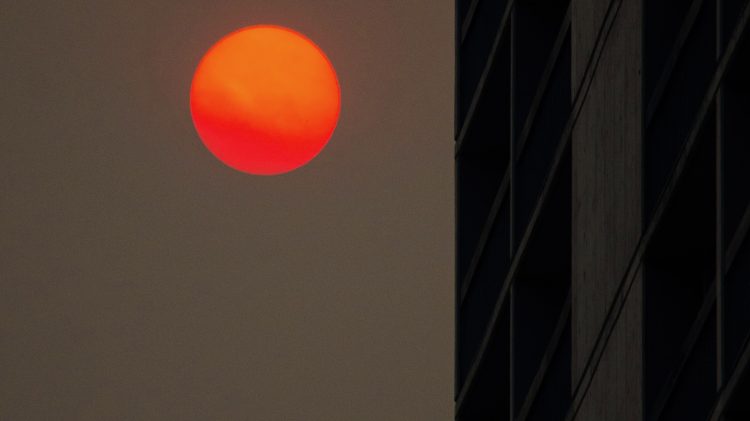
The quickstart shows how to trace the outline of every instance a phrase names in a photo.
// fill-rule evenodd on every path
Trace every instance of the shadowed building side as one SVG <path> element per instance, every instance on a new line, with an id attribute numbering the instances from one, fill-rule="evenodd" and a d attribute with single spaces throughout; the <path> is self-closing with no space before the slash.
<path id="1" fill-rule="evenodd" d="M 750 179 L 750 129 L 742 120 L 750 111 L 750 51 L 746 28 L 750 11 L 747 0 L 693 0 L 689 1 L 593 0 L 457 0 L 456 5 L 456 372 L 456 419 L 571 420 L 623 420 L 750 419 L 750 368 L 750 298 L 750 193 L 744 180 Z"/>
<path id="2" fill-rule="evenodd" d="M 625 297 L 622 313 L 616 323 L 606 344 L 597 344 L 598 335 L 622 280 L 627 274 L 630 259 L 635 252 L 641 232 L 641 182 L 642 178 L 641 151 L 641 38 L 638 29 L 641 19 L 641 4 L 635 0 L 623 3 L 606 39 L 598 38 L 599 30 L 606 16 L 606 2 L 591 0 L 573 0 L 572 4 L 573 64 L 573 81 L 576 86 L 584 85 L 581 108 L 572 133 L 573 176 L 572 247 L 573 288 L 572 301 L 573 346 L 572 379 L 574 386 L 591 381 L 588 392 L 581 395 L 580 408 L 577 418 L 595 420 L 641 420 L 643 412 L 641 400 L 642 378 L 642 275 L 639 271 L 628 280 L 630 291 Z M 592 367 L 595 352 L 603 353 L 597 369 Z"/>

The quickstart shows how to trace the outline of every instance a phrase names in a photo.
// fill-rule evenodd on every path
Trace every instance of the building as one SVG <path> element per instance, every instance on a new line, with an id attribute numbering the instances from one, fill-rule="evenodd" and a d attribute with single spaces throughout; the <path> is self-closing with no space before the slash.
<path id="1" fill-rule="evenodd" d="M 456 9 L 456 416 L 456 420 L 750 420 L 750 166 L 750 48 L 748 0 L 457 0 Z"/>

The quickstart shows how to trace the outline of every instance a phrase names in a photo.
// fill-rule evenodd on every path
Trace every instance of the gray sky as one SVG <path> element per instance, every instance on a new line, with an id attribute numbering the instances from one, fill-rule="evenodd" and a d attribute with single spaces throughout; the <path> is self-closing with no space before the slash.
<path id="1" fill-rule="evenodd" d="M 452 147 L 453 1 L 216 0 L 42 1 L 3 1 L 0 16 L 0 130 L 0 192 L 0 419 L 103 419 L 406 420 L 451 419 L 452 409 L 453 262 Z M 298 171 L 275 177 L 255 177 L 231 170 L 215 159 L 202 145 L 192 127 L 188 105 L 189 82 L 201 55 L 218 39 L 234 29 L 260 23 L 288 26 L 305 34 L 323 48 L 336 68 L 342 91 L 342 115 L 335 135 L 319 157 Z"/>

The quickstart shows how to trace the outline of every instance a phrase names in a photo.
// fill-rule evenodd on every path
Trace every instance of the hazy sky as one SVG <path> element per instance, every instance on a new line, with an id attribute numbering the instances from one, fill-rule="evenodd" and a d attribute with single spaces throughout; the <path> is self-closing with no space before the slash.
<path id="1" fill-rule="evenodd" d="M 0 6 L 0 130 L 0 230 L 0 419 L 153 420 L 251 419 L 256 420 L 448 420 L 452 413 L 453 258 L 452 147 L 453 0 L 248 0 L 6 1 Z M 310 165 L 278 177 L 256 177 L 233 171 L 216 160 L 202 145 L 192 127 L 188 106 L 189 81 L 201 56 L 216 40 L 234 29 L 260 23 L 284 25 L 304 33 L 324 49 L 337 70 L 342 91 L 342 112 L 338 129 L 326 148 Z"/>

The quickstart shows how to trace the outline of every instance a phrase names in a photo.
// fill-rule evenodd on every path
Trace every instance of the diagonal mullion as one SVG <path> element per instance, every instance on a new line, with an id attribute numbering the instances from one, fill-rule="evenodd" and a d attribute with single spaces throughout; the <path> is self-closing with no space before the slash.
<path id="1" fill-rule="evenodd" d="M 716 297 L 715 283 L 709 290 L 693 323 L 683 343 L 676 366 L 671 370 L 656 399 L 655 407 L 649 419 L 653 421 L 659 420 L 664 409 L 674 390 L 678 380 L 682 373 L 704 328 L 714 306 Z"/>
<path id="2" fill-rule="evenodd" d="M 749 229 L 750 231 L 750 203 L 749 203 L 735 232 L 727 248 L 724 267 L 725 274 L 729 272 L 741 247 L 747 238 Z"/>
<path id="3" fill-rule="evenodd" d="M 546 202 L 546 198 L 550 191 L 562 159 L 563 153 L 567 150 L 571 134 L 577 120 L 591 84 L 603 51 L 604 46 L 620 8 L 622 0 L 611 0 L 603 23 L 600 28 L 594 48 L 585 68 L 582 79 L 576 91 L 572 109 L 555 153 L 549 174 L 545 180 L 543 189 L 536 204 L 512 262 L 501 292 L 498 297 L 481 344 L 456 400 L 456 413 L 460 412 L 472 387 L 480 366 L 486 357 L 486 352 L 491 338 L 496 328 L 503 304 L 507 297 L 511 282 L 514 278 L 531 236 L 536 228 L 536 223 Z"/>
<path id="4" fill-rule="evenodd" d="M 492 230 L 496 222 L 497 216 L 502 205 L 507 199 L 509 187 L 510 169 L 507 169 L 497 192 L 489 213 L 486 219 L 476 247 L 469 265 L 461 283 L 461 287 L 459 299 L 459 305 L 462 305 L 469 291 L 476 273 L 479 263 L 482 258 Z"/>
<path id="5" fill-rule="evenodd" d="M 527 393 L 516 421 L 524 421 L 527 419 L 532 407 L 536 400 L 540 389 L 548 373 L 549 367 L 555 354 L 558 350 L 564 332 L 571 319 L 571 291 L 569 290 L 564 306 L 560 313 L 558 322 L 552 335 L 542 359 L 537 372 Z"/>
<path id="6" fill-rule="evenodd" d="M 665 91 L 676 65 L 699 14 L 702 5 L 704 0 L 693 0 L 681 27 L 674 45 L 671 50 L 666 63 L 655 88 L 650 101 L 648 102 L 645 121 L 647 126 L 649 125 L 664 96 Z"/>
<path id="7" fill-rule="evenodd" d="M 750 13 L 750 4 L 742 12 L 707 90 L 693 126 L 673 169 L 667 184 L 658 199 L 655 212 L 647 229 L 640 239 L 635 252 L 631 258 L 625 275 L 620 282 L 604 322 L 595 342 L 594 347 L 586 362 L 583 372 L 573 394 L 573 401 L 566 420 L 574 420 L 585 395 L 592 382 L 605 348 L 614 330 L 615 325 L 620 315 L 641 265 L 644 253 L 663 215 L 675 189 L 681 178 L 701 127 L 710 108 L 714 96 L 739 43 L 745 37 L 745 31 Z"/>
<path id="8" fill-rule="evenodd" d="M 733 395 L 744 375 L 750 374 L 750 333 L 746 338 L 742 347 L 742 351 L 731 376 L 718 394 L 709 419 L 711 421 L 720 421 L 729 402 L 733 398 L 738 398 Z"/>
<path id="9" fill-rule="evenodd" d="M 466 15 L 461 24 L 461 30 L 460 43 L 463 44 L 475 17 L 478 4 L 480 0 L 472 0 Z"/>
<path id="10" fill-rule="evenodd" d="M 524 130 L 521 133 L 517 157 L 520 158 L 532 127 L 539 107 L 549 84 L 549 80 L 560 55 L 561 47 L 564 42 L 565 36 L 570 28 L 570 6 L 569 6 L 546 66 L 524 126 Z M 505 198 L 507 192 L 509 172 L 507 170 L 497 193 L 487 220 L 484 225 L 483 229 L 466 273 L 463 279 L 460 299 L 462 303 L 467 293 L 479 261 L 482 257 L 483 252 L 491 230 L 494 225 L 500 206 Z"/>
<path id="11" fill-rule="evenodd" d="M 511 11 L 515 0 L 509 0 L 503 15 L 483 70 L 477 85 L 472 94 L 472 99 L 464 117 L 458 133 L 456 135 L 455 156 L 459 154 L 462 146 L 465 142 L 467 136 L 468 130 L 472 124 L 479 102 L 484 94 L 487 81 L 494 67 L 498 57 L 498 52 L 505 30 L 509 23 Z"/>
<path id="12" fill-rule="evenodd" d="M 537 114 L 550 82 L 551 76 L 557 63 L 566 37 L 571 27 L 571 5 L 569 4 L 560 27 L 554 44 L 546 64 L 526 118 L 518 140 L 518 146 L 515 159 L 520 160 L 535 122 Z"/>

